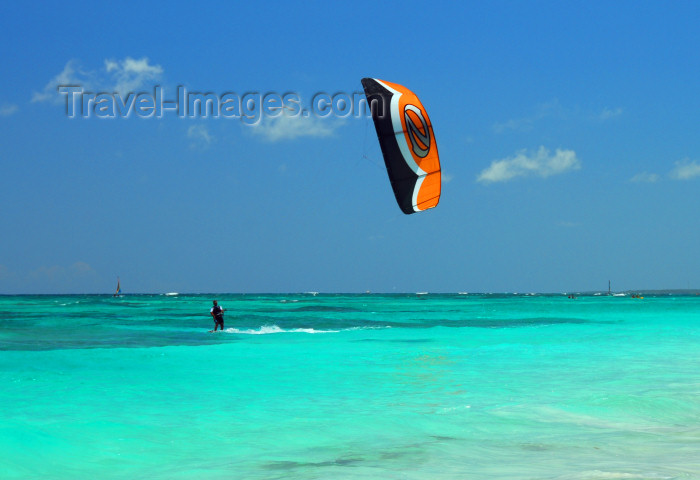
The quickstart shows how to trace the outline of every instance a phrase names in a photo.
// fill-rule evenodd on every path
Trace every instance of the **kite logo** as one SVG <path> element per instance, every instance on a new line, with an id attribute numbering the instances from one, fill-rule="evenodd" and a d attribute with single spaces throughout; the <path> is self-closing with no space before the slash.
<path id="1" fill-rule="evenodd" d="M 404 118 L 406 127 L 406 131 L 410 140 L 413 153 L 420 158 L 424 158 L 428 155 L 430 148 L 430 132 L 426 121 L 421 110 L 417 107 L 413 105 L 407 104 L 404 108 Z"/>

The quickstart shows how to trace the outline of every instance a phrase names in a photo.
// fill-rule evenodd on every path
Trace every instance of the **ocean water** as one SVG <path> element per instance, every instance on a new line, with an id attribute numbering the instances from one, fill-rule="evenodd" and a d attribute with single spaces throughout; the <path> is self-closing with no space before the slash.
<path id="1" fill-rule="evenodd" d="M 242 295 L 0 296 L 0 479 L 146 479 L 150 480 L 269 479 L 413 479 L 417 480 L 504 479 L 700 479 L 700 297 L 664 296 L 643 298 L 595 296 L 495 295 Z M 226 310 L 226 330 L 213 334 L 209 308 L 215 297 Z"/>

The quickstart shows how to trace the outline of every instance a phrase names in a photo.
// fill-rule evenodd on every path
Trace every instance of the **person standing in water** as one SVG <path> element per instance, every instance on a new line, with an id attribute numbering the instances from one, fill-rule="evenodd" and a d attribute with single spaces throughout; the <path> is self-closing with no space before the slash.
<path id="1" fill-rule="evenodd" d="M 214 332 L 220 327 L 223 332 L 224 328 L 224 319 L 223 317 L 224 309 L 218 305 L 217 300 L 213 300 L 213 306 L 210 311 L 210 313 L 213 318 L 215 322 L 215 327 L 212 331 L 211 329 L 210 332 Z"/>

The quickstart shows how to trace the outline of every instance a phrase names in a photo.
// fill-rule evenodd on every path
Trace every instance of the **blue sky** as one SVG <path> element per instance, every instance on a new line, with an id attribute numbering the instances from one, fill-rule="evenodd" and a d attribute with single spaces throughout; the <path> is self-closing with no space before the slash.
<path id="1" fill-rule="evenodd" d="M 0 87 L 0 293 L 111 292 L 119 275 L 125 292 L 415 292 L 561 292 L 612 289 L 700 288 L 700 101 L 699 4 L 695 2 L 354 2 L 340 3 L 170 2 L 163 5 L 23 2 L 0 5 L 0 30 L 3 65 Z M 198 92 L 294 92 L 307 104 L 315 93 L 360 92 L 360 78 L 369 76 L 405 85 L 421 98 L 434 126 L 443 172 L 443 195 L 437 209 L 403 216 L 394 199 L 371 121 L 365 118 L 267 117 L 252 127 L 235 118 L 125 117 L 113 118 L 68 118 L 57 84 L 72 83 L 99 92 L 150 92 L 158 84 L 172 100 L 179 85 Z"/>

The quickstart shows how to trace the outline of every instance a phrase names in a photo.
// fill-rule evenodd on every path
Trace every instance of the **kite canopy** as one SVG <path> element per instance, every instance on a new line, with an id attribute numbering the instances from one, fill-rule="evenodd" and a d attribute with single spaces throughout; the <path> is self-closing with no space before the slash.
<path id="1" fill-rule="evenodd" d="M 435 207 L 439 201 L 441 186 L 441 173 L 436 141 L 430 120 L 422 104 L 413 92 L 400 85 L 377 79 L 363 78 L 362 82 L 374 122 L 388 174 L 398 205 L 405 214 L 410 214 Z"/>

